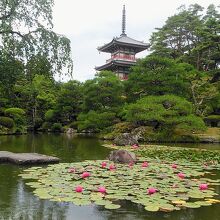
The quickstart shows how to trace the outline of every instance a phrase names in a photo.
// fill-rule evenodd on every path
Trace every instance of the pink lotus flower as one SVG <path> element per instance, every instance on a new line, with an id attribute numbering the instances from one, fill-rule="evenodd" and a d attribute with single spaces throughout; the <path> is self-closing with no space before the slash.
<path id="1" fill-rule="evenodd" d="M 199 187 L 200 190 L 207 190 L 208 188 L 208 184 L 200 184 Z"/>
<path id="2" fill-rule="evenodd" d="M 98 189 L 99 192 L 105 194 L 106 192 L 106 188 L 102 186 L 101 185 Z"/>
<path id="3" fill-rule="evenodd" d="M 134 144 L 130 147 L 133 149 L 135 149 L 139 148 L 138 144 Z"/>
<path id="4" fill-rule="evenodd" d="M 149 166 L 148 162 L 143 162 L 142 164 L 142 168 L 145 168 Z"/>
<path id="5" fill-rule="evenodd" d="M 90 176 L 91 174 L 88 172 L 83 172 L 81 176 L 82 178 L 86 178 Z"/>
<path id="6" fill-rule="evenodd" d="M 179 173 L 177 174 L 179 178 L 184 179 L 185 178 L 185 174 L 183 173 Z"/>
<path id="7" fill-rule="evenodd" d="M 75 168 L 69 168 L 68 171 L 68 173 L 75 173 L 76 169 L 75 171 Z"/>
<path id="8" fill-rule="evenodd" d="M 81 186 L 77 186 L 75 189 L 75 191 L 80 193 L 81 192 L 83 191 L 83 187 Z"/>
<path id="9" fill-rule="evenodd" d="M 109 167 L 110 170 L 112 170 L 116 169 L 115 165 L 113 164 L 112 163 Z"/>
<path id="10" fill-rule="evenodd" d="M 149 188 L 147 191 L 148 194 L 151 195 L 157 192 L 157 189 L 156 189 L 152 187 L 153 188 Z"/>
<path id="11" fill-rule="evenodd" d="M 128 164 L 129 168 L 132 168 L 134 164 L 135 163 L 131 162 Z"/>
<path id="12" fill-rule="evenodd" d="M 107 164 L 104 160 L 101 164 L 102 168 L 104 168 L 108 165 Z"/>
<path id="13" fill-rule="evenodd" d="M 178 168 L 177 167 L 177 165 L 176 164 L 172 164 L 171 168 L 172 167 L 174 169 Z"/>

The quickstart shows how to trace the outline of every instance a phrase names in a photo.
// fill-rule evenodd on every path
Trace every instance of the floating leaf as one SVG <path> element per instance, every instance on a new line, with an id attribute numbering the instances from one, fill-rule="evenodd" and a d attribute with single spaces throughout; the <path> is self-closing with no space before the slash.
<path id="1" fill-rule="evenodd" d="M 156 212 L 159 211 L 159 206 L 155 205 L 147 205 L 149 206 L 145 206 L 145 210 L 152 212 Z"/>
<path id="2" fill-rule="evenodd" d="M 108 209 L 117 209 L 121 207 L 120 205 L 116 204 L 109 204 L 105 205 L 105 208 Z"/>

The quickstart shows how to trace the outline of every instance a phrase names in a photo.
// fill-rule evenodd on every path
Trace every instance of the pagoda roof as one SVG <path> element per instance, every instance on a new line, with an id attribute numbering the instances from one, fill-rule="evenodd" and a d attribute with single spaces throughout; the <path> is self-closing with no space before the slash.
<path id="1" fill-rule="evenodd" d="M 134 39 L 129 37 L 125 34 L 121 34 L 121 36 L 119 37 L 115 37 L 111 42 L 104 45 L 100 47 L 98 47 L 98 50 L 104 52 L 110 52 L 114 51 L 115 46 L 126 46 L 134 49 L 137 53 L 142 51 L 148 48 L 149 48 L 150 45 L 140 41 L 138 41 Z"/>
<path id="2" fill-rule="evenodd" d="M 113 67 L 118 66 L 129 67 L 135 65 L 136 63 L 135 61 L 131 61 L 119 60 L 112 60 L 112 61 L 105 64 L 101 66 L 96 67 L 94 68 L 98 71 L 100 71 L 113 68 Z"/>

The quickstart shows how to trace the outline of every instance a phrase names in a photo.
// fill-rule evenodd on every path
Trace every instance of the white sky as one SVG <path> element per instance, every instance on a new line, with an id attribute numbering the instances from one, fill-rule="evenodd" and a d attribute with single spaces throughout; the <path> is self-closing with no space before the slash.
<path id="1" fill-rule="evenodd" d="M 177 12 L 177 8 L 182 4 L 188 5 L 196 3 L 206 8 L 210 4 L 220 5 L 220 0 L 135 0 L 59 0 L 55 0 L 54 15 L 54 30 L 58 33 L 63 34 L 71 40 L 72 54 L 74 64 L 73 75 L 74 79 L 82 81 L 93 78 L 95 73 L 94 67 L 104 64 L 106 59 L 111 55 L 104 53 L 99 54 L 96 48 L 111 41 L 113 37 L 121 35 L 121 21 L 123 4 L 126 5 L 126 17 L 127 22 L 126 27 L 126 32 L 128 36 L 147 43 L 152 33 L 156 27 L 161 27 L 169 16 L 173 15 Z M 143 57 L 149 52 L 145 51 L 137 55 L 137 57 Z"/>

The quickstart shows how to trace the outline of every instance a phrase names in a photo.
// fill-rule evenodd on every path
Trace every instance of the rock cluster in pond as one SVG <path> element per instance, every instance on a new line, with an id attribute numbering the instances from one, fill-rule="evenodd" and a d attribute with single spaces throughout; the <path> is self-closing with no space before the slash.
<path id="1" fill-rule="evenodd" d="M 113 151 L 112 151 L 108 157 L 109 160 L 114 162 L 117 163 L 125 163 L 123 164 L 127 163 L 127 164 L 131 163 L 135 163 L 137 160 L 136 155 L 132 152 L 130 152 L 126 150 L 115 150 Z"/>

